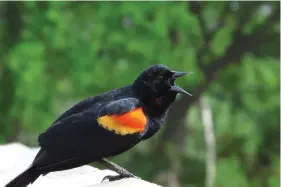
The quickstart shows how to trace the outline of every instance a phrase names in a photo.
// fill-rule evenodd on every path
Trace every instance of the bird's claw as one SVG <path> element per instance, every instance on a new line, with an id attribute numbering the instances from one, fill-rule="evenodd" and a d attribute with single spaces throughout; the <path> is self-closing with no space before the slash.
<path id="1" fill-rule="evenodd" d="M 116 175 L 111 175 L 105 176 L 102 180 L 103 183 L 105 180 L 109 180 L 110 182 L 118 180 L 125 178 L 133 178 L 140 179 L 140 178 L 132 174 L 128 174 L 130 173 L 126 174 Z"/>

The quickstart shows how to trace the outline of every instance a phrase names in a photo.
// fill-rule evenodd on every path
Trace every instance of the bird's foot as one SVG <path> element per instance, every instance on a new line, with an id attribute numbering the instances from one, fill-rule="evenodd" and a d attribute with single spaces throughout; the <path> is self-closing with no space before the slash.
<path id="1" fill-rule="evenodd" d="M 140 178 L 130 173 L 121 173 L 123 174 L 115 175 L 109 175 L 104 177 L 102 181 L 103 183 L 105 180 L 109 180 L 110 182 L 118 180 L 125 178 L 133 178 L 140 179 Z"/>

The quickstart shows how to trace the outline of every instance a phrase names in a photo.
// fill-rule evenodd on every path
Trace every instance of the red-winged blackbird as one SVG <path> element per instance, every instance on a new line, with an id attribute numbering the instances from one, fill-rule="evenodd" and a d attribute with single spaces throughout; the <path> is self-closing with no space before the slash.
<path id="1" fill-rule="evenodd" d="M 169 70 L 165 65 L 153 65 L 139 75 L 132 85 L 127 86 L 107 92 L 97 96 L 89 98 L 75 105 L 60 116 L 44 133 L 40 134 L 38 140 L 41 148 L 30 167 L 10 182 L 6 187 L 24 187 L 33 182 L 41 175 L 45 175 L 50 172 L 65 170 L 77 167 L 98 161 L 106 165 L 119 174 L 116 176 L 110 176 L 104 177 L 110 181 L 128 177 L 135 177 L 135 176 L 119 166 L 105 159 L 105 158 L 117 155 L 128 150 L 141 141 L 149 138 L 155 134 L 163 124 L 168 111 L 171 105 L 175 100 L 177 93 L 189 94 L 181 88 L 175 85 L 175 79 L 189 73 Z"/>

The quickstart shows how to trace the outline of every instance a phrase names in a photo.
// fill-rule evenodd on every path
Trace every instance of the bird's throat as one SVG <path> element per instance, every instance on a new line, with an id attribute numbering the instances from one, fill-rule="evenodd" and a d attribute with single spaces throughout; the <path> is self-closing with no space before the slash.
<path id="1" fill-rule="evenodd" d="M 151 110 L 164 112 L 169 109 L 171 105 L 174 101 L 176 97 L 176 93 L 169 93 L 163 96 L 154 97 L 149 100 L 149 104 L 148 105 L 150 109 L 151 107 Z"/>

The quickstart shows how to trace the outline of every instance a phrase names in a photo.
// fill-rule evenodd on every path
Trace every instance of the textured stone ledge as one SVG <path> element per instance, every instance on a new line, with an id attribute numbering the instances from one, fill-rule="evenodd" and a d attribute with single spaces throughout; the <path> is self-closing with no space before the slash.
<path id="1" fill-rule="evenodd" d="M 43 177 L 39 177 L 30 187 L 60 187 L 64 186 L 71 187 L 121 187 L 130 187 L 134 186 L 149 187 L 160 187 L 157 185 L 143 180 L 130 178 L 112 182 L 107 182 L 100 183 L 104 176 L 112 174 L 115 174 L 115 172 L 108 170 L 100 170 L 96 168 L 89 166 L 83 166 L 81 167 L 64 171 L 51 173 Z M 0 145 L 0 186 L 3 186 L 9 181 L 29 166 L 37 152 L 39 148 L 30 148 L 23 145 L 19 143 L 11 143 L 13 144 Z"/>

